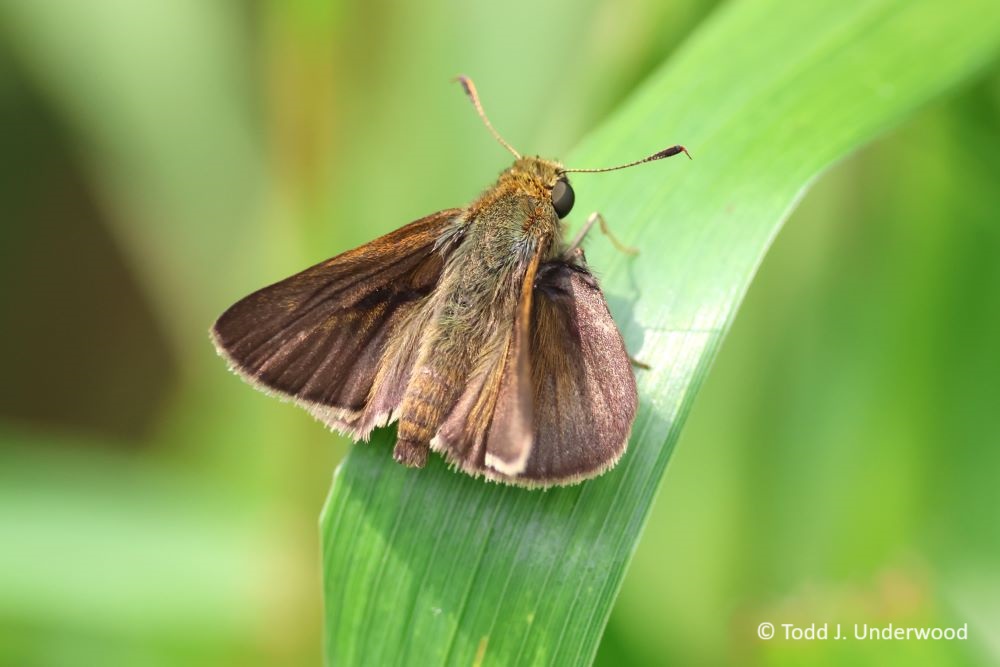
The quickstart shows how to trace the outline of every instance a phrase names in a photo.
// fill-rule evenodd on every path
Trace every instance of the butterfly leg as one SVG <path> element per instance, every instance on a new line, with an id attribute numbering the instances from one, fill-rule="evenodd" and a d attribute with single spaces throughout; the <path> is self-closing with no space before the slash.
<path id="1" fill-rule="evenodd" d="M 588 233 L 596 223 L 600 229 L 611 241 L 614 246 L 620 251 L 626 254 L 633 255 L 637 255 L 639 251 L 636 248 L 622 244 L 611 232 L 603 216 L 598 212 L 594 212 L 588 218 L 584 225 L 574 238 L 566 252 L 567 254 L 571 253 L 578 248 Z"/>

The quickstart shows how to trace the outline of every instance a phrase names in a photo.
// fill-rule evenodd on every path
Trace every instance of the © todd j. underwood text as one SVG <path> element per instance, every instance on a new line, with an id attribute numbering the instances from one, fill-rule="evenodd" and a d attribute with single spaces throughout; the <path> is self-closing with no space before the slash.
<path id="1" fill-rule="evenodd" d="M 966 640 L 968 636 L 968 623 L 956 627 L 922 626 L 871 625 L 866 623 L 843 624 L 839 623 L 829 623 L 802 625 L 787 623 L 774 624 L 769 622 L 762 622 L 757 627 L 757 635 L 761 640 L 781 639 L 794 641 L 853 640 L 891 641 L 896 640 L 936 641 L 943 640 Z"/>

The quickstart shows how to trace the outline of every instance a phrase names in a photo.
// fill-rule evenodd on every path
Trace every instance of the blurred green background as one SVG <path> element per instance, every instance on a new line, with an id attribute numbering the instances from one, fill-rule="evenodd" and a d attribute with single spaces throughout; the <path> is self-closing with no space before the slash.
<path id="1" fill-rule="evenodd" d="M 230 302 L 263 285 L 430 212 L 471 200 L 508 162 L 449 78 L 460 72 L 474 76 L 494 123 L 521 151 L 559 157 L 609 112 L 698 25 L 715 4 L 696 0 L 479 4 L 236 2 L 94 0 L 88 3 L 0 1 L 0 166 L 0 315 L 5 381 L 0 387 L 0 664 L 314 665 L 321 660 L 321 598 L 316 519 L 335 465 L 349 445 L 298 410 L 252 391 L 227 372 L 206 338 L 208 325 Z M 769 253 L 693 410 L 607 630 L 598 664 L 994 664 L 1000 662 L 1000 386 L 1000 187 L 1000 67 L 994 67 L 826 174 L 804 199 Z M 968 642 L 872 644 L 759 642 L 754 635 L 760 621 L 970 625 Z M 652 150 L 684 137 L 650 137 Z"/>

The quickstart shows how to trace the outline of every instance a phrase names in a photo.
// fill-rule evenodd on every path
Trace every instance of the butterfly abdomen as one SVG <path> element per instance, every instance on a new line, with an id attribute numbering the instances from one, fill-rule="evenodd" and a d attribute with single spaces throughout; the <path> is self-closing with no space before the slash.
<path id="1" fill-rule="evenodd" d="M 427 304 L 429 323 L 420 343 L 420 352 L 398 408 L 398 433 L 394 456 L 399 462 L 419 467 L 424 464 L 432 440 L 459 398 L 478 353 L 485 348 L 493 347 L 492 340 L 504 331 L 502 327 L 484 327 L 483 323 L 491 321 L 498 310 L 511 310 L 509 299 L 496 299 L 496 285 L 508 281 L 514 264 L 510 258 L 498 257 L 498 253 L 483 253 L 494 242 L 495 229 L 478 220 L 466 231 L 466 236 L 446 265 L 438 287 L 437 298 Z"/>
<path id="2" fill-rule="evenodd" d="M 412 379 L 406 390 L 399 413 L 398 440 L 393 454 L 396 460 L 411 466 L 422 467 L 426 461 L 429 444 L 451 406 L 456 400 L 464 378 L 458 369 L 443 367 L 438 364 L 423 367 Z"/>

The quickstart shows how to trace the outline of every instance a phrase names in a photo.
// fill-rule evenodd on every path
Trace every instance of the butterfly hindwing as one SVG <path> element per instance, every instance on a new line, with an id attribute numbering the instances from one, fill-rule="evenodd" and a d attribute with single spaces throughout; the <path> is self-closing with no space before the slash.
<path id="1" fill-rule="evenodd" d="M 471 378 L 461 398 L 437 434 L 433 446 L 466 472 L 522 486 L 544 486 L 567 484 L 598 475 L 615 464 L 624 451 L 637 406 L 636 383 L 625 346 L 594 276 L 589 271 L 579 250 L 571 257 L 541 264 L 537 255 L 529 268 L 511 332 L 493 366 Z"/>
<path id="2" fill-rule="evenodd" d="M 631 361 L 596 279 L 587 269 L 581 250 L 571 259 L 542 264 L 535 284 L 531 331 L 531 385 L 533 393 L 533 445 L 518 480 L 531 484 L 567 484 L 598 475 L 613 466 L 624 453 L 638 404 L 636 384 Z"/>

